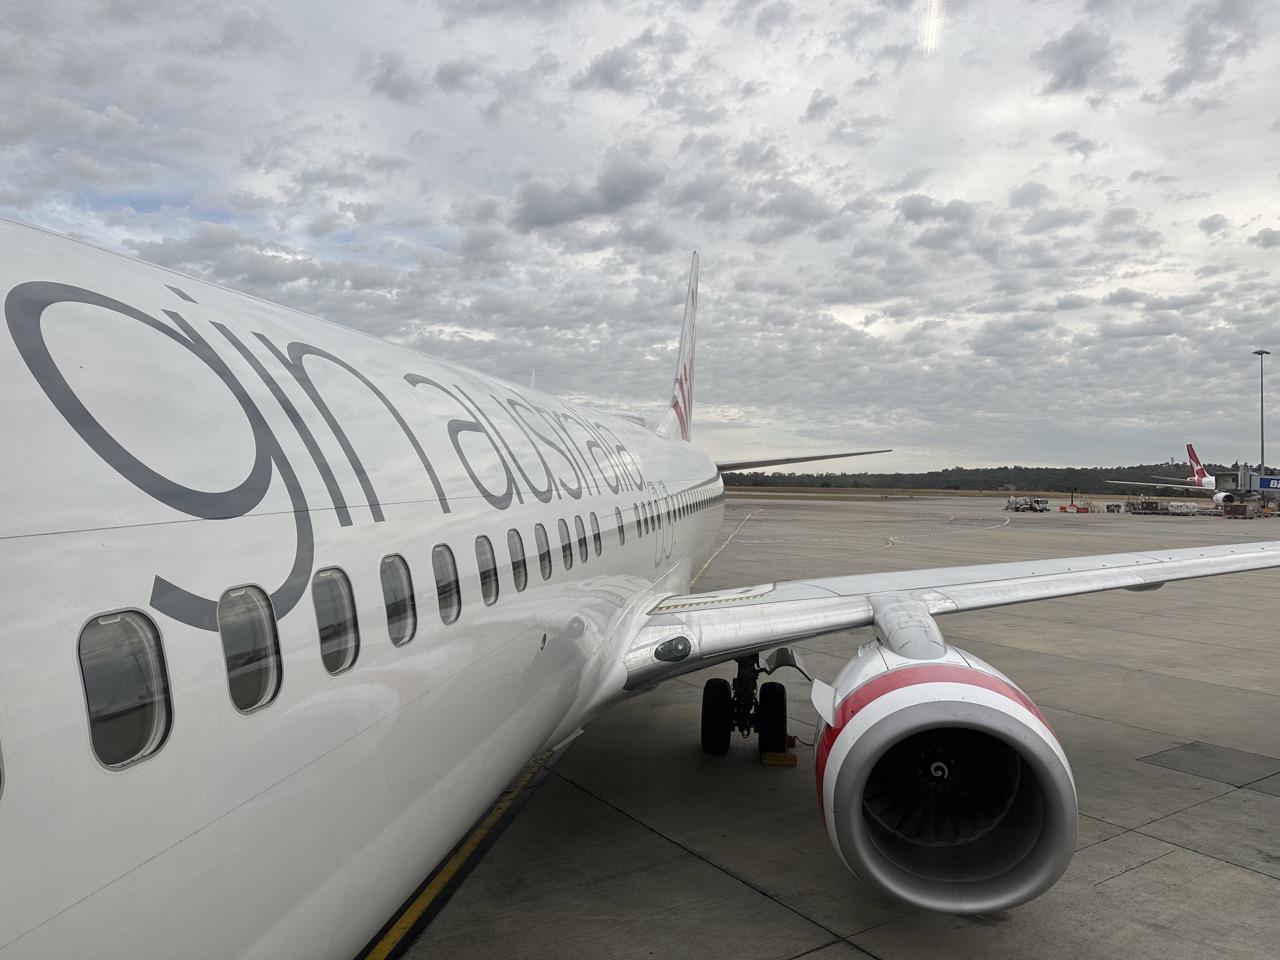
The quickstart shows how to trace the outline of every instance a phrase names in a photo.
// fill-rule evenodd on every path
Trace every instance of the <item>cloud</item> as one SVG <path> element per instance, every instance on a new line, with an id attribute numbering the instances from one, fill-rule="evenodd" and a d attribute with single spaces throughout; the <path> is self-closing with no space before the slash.
<path id="1" fill-rule="evenodd" d="M 1260 34 L 1255 3 L 1250 0 L 1215 0 L 1194 5 L 1185 20 L 1185 27 L 1174 53 L 1175 68 L 1163 78 L 1161 86 L 1164 96 L 1170 97 L 1182 92 L 1194 84 L 1209 82 L 1220 78 L 1231 60 L 1243 58 L 1253 50 Z"/>
<path id="2" fill-rule="evenodd" d="M 512 224 L 521 233 L 559 226 L 593 216 L 613 214 L 648 199 L 664 181 L 666 175 L 660 167 L 625 153 L 615 152 L 609 158 L 592 187 L 586 188 L 572 183 L 559 185 L 543 180 L 530 180 L 517 188 Z"/>
<path id="3" fill-rule="evenodd" d="M 820 88 L 814 88 L 806 109 L 802 117 L 803 122 L 814 122 L 822 119 L 831 113 L 839 103 L 838 99 L 831 95 L 824 95 Z"/>
<path id="4" fill-rule="evenodd" d="M 1280 247 L 1280 230 L 1269 228 L 1263 228 L 1248 239 L 1248 243 L 1264 248 Z"/>
<path id="5" fill-rule="evenodd" d="M 1093 298 L 1079 294 L 1068 294 L 1058 298 L 1053 308 L 1058 311 L 1073 311 L 1082 309 L 1091 305 L 1095 302 Z"/>
<path id="6" fill-rule="evenodd" d="M 1142 301 L 1146 299 L 1146 295 L 1138 291 L 1125 287 L 1120 287 L 1110 293 L 1104 298 L 1104 302 L 1110 305 L 1127 305 Z"/>
<path id="7" fill-rule="evenodd" d="M 582 90 L 597 89 L 625 95 L 650 93 L 652 88 L 660 91 L 657 98 L 671 97 L 673 90 L 664 87 L 661 81 L 674 70 L 676 57 L 689 48 L 689 36 L 676 25 L 670 25 L 661 33 L 649 26 L 625 44 L 609 48 L 593 58 L 585 69 L 572 79 L 572 88 Z"/>
<path id="8" fill-rule="evenodd" d="M 366 64 L 364 72 L 373 91 L 400 103 L 421 104 L 431 85 L 423 72 L 411 69 L 399 53 L 388 50 L 380 53 L 373 61 Z"/>
<path id="9" fill-rule="evenodd" d="M 1147 248 L 1157 245 L 1161 238 L 1158 232 L 1145 226 L 1141 212 L 1135 207 L 1112 207 L 1105 213 L 1098 226 L 1097 235 L 1100 241 L 1110 244 L 1127 244 Z"/>
<path id="10" fill-rule="evenodd" d="M 883 192 L 894 193 L 909 190 L 914 190 L 922 185 L 935 170 L 931 167 L 918 167 L 907 172 L 900 178 L 882 187 Z"/>
<path id="11" fill-rule="evenodd" d="M 1050 76 L 1040 93 L 1047 96 L 1059 93 L 1095 90 L 1107 92 L 1133 82 L 1119 75 L 1116 57 L 1118 49 L 1106 35 L 1092 31 L 1083 24 L 1077 24 L 1056 40 L 1047 42 L 1032 55 L 1031 61 Z"/>
<path id="12" fill-rule="evenodd" d="M 1148 311 L 1164 311 L 1195 312 L 1212 303 L 1214 299 L 1212 293 L 1202 292 L 1172 295 L 1162 297 L 1158 296 L 1147 297 L 1143 308 Z"/>
<path id="13" fill-rule="evenodd" d="M 972 204 L 958 199 L 949 201 L 945 204 L 940 204 L 931 197 L 921 194 L 911 194 L 901 199 L 897 206 L 902 217 L 913 223 L 921 223 L 931 220 L 941 220 L 953 223 L 968 223 L 973 221 L 978 213 Z"/>
<path id="14" fill-rule="evenodd" d="M 1066 130 L 1058 133 L 1051 138 L 1051 142 L 1062 147 L 1069 153 L 1077 154 L 1088 160 L 1092 154 L 1103 145 L 1095 141 L 1087 139 L 1074 130 Z"/>
<path id="15" fill-rule="evenodd" d="M 645 79 L 640 58 L 634 49 L 616 47 L 602 53 L 592 60 L 588 68 L 573 81 L 573 87 L 580 89 L 592 88 L 608 90 L 619 93 L 630 93 L 636 90 Z"/>
<path id="16" fill-rule="evenodd" d="M 458 91 L 469 91 L 474 89 L 476 80 L 483 74 L 483 67 L 477 63 L 461 59 L 441 62 L 432 73 L 432 80 L 435 87 L 447 93 Z"/>
<path id="17" fill-rule="evenodd" d="M 788 424 L 804 422 L 806 443 L 895 446 L 894 468 L 921 461 L 1135 459 L 1135 444 L 1177 447 L 1176 424 L 1193 414 L 1225 440 L 1237 429 L 1229 413 L 1190 407 L 1188 398 L 1232 388 L 1233 356 L 1264 333 L 1280 301 L 1280 281 L 1263 264 L 1280 246 L 1280 223 L 1250 199 L 1275 193 L 1275 72 L 1280 13 L 1273 5 L 1171 0 L 1157 13 L 1119 2 L 1006 4 L 998 18 L 970 0 L 951 2 L 938 60 L 912 50 L 919 3 L 902 0 L 839 5 L 767 0 L 599 5 L 573 0 L 479 0 L 305 7 L 248 0 L 224 8 L 181 1 L 8 0 L 0 51 L 0 215 L 50 227 L 494 373 L 561 393 L 658 417 L 668 391 L 690 249 L 702 251 L 705 319 L 700 346 L 699 437 L 712 445 L 731 428 L 746 446 L 776 447 Z M 1067 404 L 1090 429 L 1077 435 L 1053 410 Z M 1140 77 L 1146 97 L 1129 94 L 1130 74 Z M 891 399 L 906 392 L 920 399 L 906 410 Z"/>
<path id="18" fill-rule="evenodd" d="M 1022 233 L 1031 235 L 1044 233 L 1060 229 L 1064 227 L 1081 225 L 1091 217 L 1090 211 L 1079 209 L 1059 208 L 1038 208 L 1027 218 L 1022 228 Z"/>
<path id="19" fill-rule="evenodd" d="M 464 21 L 476 19 L 489 19 L 512 18 L 518 20 L 526 18 L 547 21 L 565 18 L 584 4 L 586 0 L 438 0 L 440 8 L 446 13 L 451 21 Z"/>
<path id="20" fill-rule="evenodd" d="M 1038 207 L 1055 196 L 1054 192 L 1045 184 L 1033 181 L 1029 181 L 1009 190 L 1009 204 L 1010 208 L 1031 207 Z"/>
<path id="21" fill-rule="evenodd" d="M 1212 235 L 1221 232 L 1229 226 L 1229 221 L 1223 214 L 1214 214 L 1201 219 L 1198 223 L 1198 227 L 1207 235 Z"/>

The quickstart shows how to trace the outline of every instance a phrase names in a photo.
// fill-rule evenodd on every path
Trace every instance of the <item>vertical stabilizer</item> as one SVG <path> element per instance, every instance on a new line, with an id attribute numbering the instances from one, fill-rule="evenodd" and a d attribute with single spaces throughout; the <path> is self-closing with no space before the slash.
<path id="1" fill-rule="evenodd" d="M 696 251 L 693 255 L 675 377 L 669 406 L 658 428 L 658 432 L 688 440 L 691 436 L 696 330 L 697 296 L 699 260 Z"/>
<path id="2" fill-rule="evenodd" d="M 1188 456 L 1193 472 L 1193 481 L 1196 486 L 1205 486 L 1205 482 L 1208 476 L 1207 472 L 1201 463 L 1195 452 L 1192 444 L 1188 442 L 1187 447 Z"/>

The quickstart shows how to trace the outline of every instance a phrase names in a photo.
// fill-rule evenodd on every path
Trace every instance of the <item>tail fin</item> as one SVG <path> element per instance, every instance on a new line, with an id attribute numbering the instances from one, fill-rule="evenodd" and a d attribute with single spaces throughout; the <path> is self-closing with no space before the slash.
<path id="1" fill-rule="evenodd" d="M 1197 456 L 1192 444 L 1188 442 L 1187 447 L 1189 461 L 1193 471 L 1194 482 L 1196 486 L 1204 486 L 1208 475 L 1206 470 L 1201 463 Z"/>
<path id="2" fill-rule="evenodd" d="M 678 357 L 677 369 L 673 384 L 670 405 L 658 427 L 658 432 L 670 436 L 676 436 L 688 441 L 691 437 L 693 394 L 699 259 L 696 251 L 693 255 Z"/>

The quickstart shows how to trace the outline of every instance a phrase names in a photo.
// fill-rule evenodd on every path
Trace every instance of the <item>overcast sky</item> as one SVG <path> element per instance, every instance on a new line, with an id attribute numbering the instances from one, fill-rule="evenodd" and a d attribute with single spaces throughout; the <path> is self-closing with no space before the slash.
<path id="1" fill-rule="evenodd" d="M 1188 439 L 1212 462 L 1258 458 L 1258 348 L 1280 349 L 1280 4 L 1250 0 L 839 0 L 684 0 L 602 4 L 585 0 L 230 0 L 4 0 L 0 5 L 0 215 L 57 230 L 422 349 L 543 390 L 656 420 L 668 395 L 691 252 L 702 255 L 694 439 L 719 459 L 891 446 L 896 453 L 843 464 L 852 471 L 912 471 L 959 465 L 1101 465 L 1181 459 Z M 1267 371 L 1274 408 L 1274 460 L 1280 463 L 1280 365 Z"/>

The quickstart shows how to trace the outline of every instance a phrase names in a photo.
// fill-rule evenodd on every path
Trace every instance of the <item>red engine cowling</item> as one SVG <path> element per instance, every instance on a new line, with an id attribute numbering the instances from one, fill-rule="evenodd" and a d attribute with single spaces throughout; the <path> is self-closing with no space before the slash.
<path id="1" fill-rule="evenodd" d="M 909 660 L 875 643 L 844 667 L 833 688 L 815 683 L 814 701 L 824 719 L 818 728 L 816 773 L 819 797 L 830 840 L 850 870 L 868 885 L 922 909 L 962 914 L 989 913 L 1021 904 L 1043 893 L 1061 877 L 1073 855 L 1077 829 L 1077 799 L 1069 763 L 1044 717 L 1024 693 L 988 664 L 950 646 L 939 659 Z"/>

